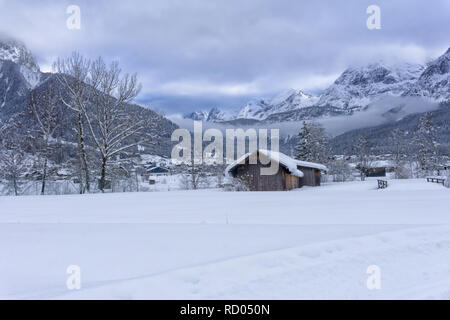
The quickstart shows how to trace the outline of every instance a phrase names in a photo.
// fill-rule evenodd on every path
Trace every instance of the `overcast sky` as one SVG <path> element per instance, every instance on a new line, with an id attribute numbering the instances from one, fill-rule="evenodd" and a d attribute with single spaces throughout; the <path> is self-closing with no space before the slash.
<path id="1" fill-rule="evenodd" d="M 215 106 L 231 109 L 239 107 L 251 98 L 270 97 L 288 88 L 293 88 L 316 93 L 330 85 L 343 70 L 350 65 L 367 63 L 374 60 L 403 61 L 423 63 L 442 54 L 450 45 L 450 0 L 352 0 L 342 1 L 222 0 L 94 1 L 64 0 L 46 1 L 0 0 L 0 32 L 21 40 L 32 50 L 43 70 L 48 70 L 56 57 L 69 55 L 74 49 L 90 57 L 101 55 L 108 59 L 118 59 L 123 69 L 129 73 L 137 72 L 144 87 L 139 99 L 163 110 L 168 114 Z M 381 8 L 381 30 L 370 30 L 366 27 L 367 7 L 373 3 Z M 70 30 L 66 27 L 67 7 L 72 4 L 81 7 L 81 30 Z"/>

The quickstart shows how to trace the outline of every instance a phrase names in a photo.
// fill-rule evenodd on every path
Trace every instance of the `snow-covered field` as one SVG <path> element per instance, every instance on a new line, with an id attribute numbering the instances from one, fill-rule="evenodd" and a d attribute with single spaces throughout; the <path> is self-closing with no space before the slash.
<path id="1" fill-rule="evenodd" d="M 227 192 L 212 190 L 56 196 L 0 197 L 0 298 L 75 299 L 82 298 L 149 299 L 257 299 L 358 298 L 381 299 L 450 298 L 450 189 L 420 180 L 391 180 L 388 189 L 376 191 L 376 181 L 329 184 L 319 188 L 305 188 L 289 192 Z M 81 269 L 81 290 L 68 290 L 66 269 L 69 265 L 78 265 Z M 366 272 L 369 265 L 379 266 L 381 289 L 369 290 L 365 284 L 369 276 Z"/>

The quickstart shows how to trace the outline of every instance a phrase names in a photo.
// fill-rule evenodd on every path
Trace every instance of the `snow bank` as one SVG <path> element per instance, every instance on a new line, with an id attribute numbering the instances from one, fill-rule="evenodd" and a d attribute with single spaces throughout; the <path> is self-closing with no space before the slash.
<path id="1" fill-rule="evenodd" d="M 224 192 L 213 190 L 54 196 L 0 197 L 0 299 L 32 298 L 37 299 L 96 299 L 100 298 L 123 299 L 313 299 L 317 298 L 358 299 L 396 299 L 437 298 L 450 299 L 450 216 L 447 209 L 450 205 L 450 190 L 439 185 L 421 180 L 390 180 L 388 189 L 377 190 L 376 181 L 325 184 L 322 188 L 304 188 L 291 192 Z M 67 265 L 80 265 L 82 286 L 80 291 L 67 291 Z M 381 290 L 367 290 L 368 265 L 378 265 L 381 271 Z"/>

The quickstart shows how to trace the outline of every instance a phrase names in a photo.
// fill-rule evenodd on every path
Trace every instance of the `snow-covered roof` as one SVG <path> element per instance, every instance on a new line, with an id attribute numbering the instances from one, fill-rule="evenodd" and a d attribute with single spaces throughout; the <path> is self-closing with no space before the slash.
<path id="1" fill-rule="evenodd" d="M 317 169 L 323 171 L 328 171 L 328 168 L 324 165 L 316 163 L 309 162 L 297 160 L 294 161 L 296 161 L 298 166 L 304 167 Z"/>
<path id="2" fill-rule="evenodd" d="M 302 161 L 297 160 L 290 157 L 280 152 L 258 149 L 259 153 L 264 155 L 272 160 L 277 162 L 284 166 L 292 175 L 299 177 L 303 177 L 304 175 L 302 171 L 298 169 L 298 166 L 313 168 L 320 170 L 327 171 L 326 166 L 320 164 Z M 256 150 L 252 153 L 247 153 L 239 158 L 229 165 L 227 167 L 224 174 L 229 175 L 229 172 L 233 169 L 239 164 L 244 163 L 247 158 L 251 155 L 257 152 Z"/>
<path id="3" fill-rule="evenodd" d="M 287 168 L 292 175 L 299 177 L 303 177 L 304 175 L 302 171 L 298 170 L 297 165 L 297 160 L 294 159 L 280 152 L 264 150 L 265 149 L 261 149 L 259 150 L 260 154 L 263 154 L 269 158 L 273 161 L 277 161 L 278 162 Z"/>
<path id="4" fill-rule="evenodd" d="M 393 161 L 387 160 L 377 160 L 369 163 L 369 166 L 372 168 L 380 168 L 393 167 L 394 165 Z"/>
<path id="5" fill-rule="evenodd" d="M 164 173 L 169 171 L 168 169 L 163 167 L 158 166 L 155 166 L 147 168 L 147 172 L 154 173 L 159 173 L 164 172 Z"/>

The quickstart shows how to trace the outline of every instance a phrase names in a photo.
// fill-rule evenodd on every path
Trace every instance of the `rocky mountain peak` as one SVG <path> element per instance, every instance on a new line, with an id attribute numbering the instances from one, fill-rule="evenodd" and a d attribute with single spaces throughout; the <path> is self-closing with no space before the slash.
<path id="1" fill-rule="evenodd" d="M 6 39 L 4 40 L 0 40 L 0 60 L 11 61 L 22 66 L 25 66 L 33 72 L 39 72 L 39 67 L 33 55 L 29 49 L 25 45 L 19 41 L 11 39 Z"/>
<path id="2" fill-rule="evenodd" d="M 397 96 L 410 89 L 420 76 L 425 68 L 421 65 L 408 63 L 404 63 L 391 66 L 382 62 L 376 62 L 360 67 L 352 67 L 345 70 L 341 75 L 322 95 L 318 104 L 320 106 L 330 106 L 343 109 L 358 109 L 364 107 L 370 102 L 372 97 L 387 94 Z"/>
<path id="3" fill-rule="evenodd" d="M 446 101 L 450 100 L 450 48 L 444 54 L 429 63 L 414 86 L 408 91 L 404 95 L 422 96 L 438 100 L 439 101 Z"/>

